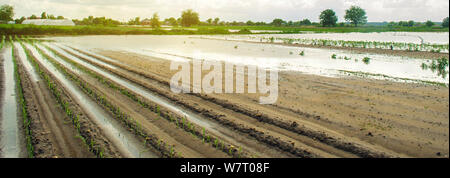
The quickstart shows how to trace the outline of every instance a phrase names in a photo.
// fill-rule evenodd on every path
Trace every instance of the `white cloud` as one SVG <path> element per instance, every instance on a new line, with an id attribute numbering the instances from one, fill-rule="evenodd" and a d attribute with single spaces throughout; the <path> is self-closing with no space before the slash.
<path id="1" fill-rule="evenodd" d="M 339 21 L 343 21 L 344 10 L 352 5 L 358 5 L 365 9 L 368 15 L 369 21 L 391 21 L 408 20 L 423 21 L 427 20 L 440 21 L 449 15 L 449 0 L 380 0 L 376 1 L 372 0 L 0 0 L 0 4 L 9 4 L 14 6 L 16 11 L 16 18 L 22 16 L 29 16 L 32 14 L 40 15 L 41 12 L 45 11 L 50 14 L 61 15 L 71 18 L 82 18 L 90 15 L 97 16 L 105 16 L 124 21 L 140 15 L 141 18 L 150 17 L 153 13 L 158 12 L 162 18 L 172 17 L 179 17 L 182 10 L 190 8 L 200 13 L 202 20 L 212 17 L 219 17 L 224 20 L 231 21 L 245 21 L 250 19 L 254 21 L 270 21 L 275 18 L 282 18 L 286 20 L 298 20 L 306 18 L 317 21 L 321 11 L 328 8 L 334 9 L 339 17 Z"/>

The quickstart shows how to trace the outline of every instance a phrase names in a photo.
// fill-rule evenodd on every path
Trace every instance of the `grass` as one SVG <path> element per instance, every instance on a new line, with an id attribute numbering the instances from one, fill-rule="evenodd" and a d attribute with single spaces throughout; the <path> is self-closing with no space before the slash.
<path id="1" fill-rule="evenodd" d="M 251 30 L 262 30 L 281 31 L 276 33 L 283 33 L 287 34 L 290 33 L 313 32 L 319 33 L 330 32 L 338 33 L 361 32 L 387 32 L 392 31 L 415 32 L 449 32 L 448 28 L 434 27 L 388 27 L 384 26 L 378 27 L 318 27 L 314 26 L 296 27 L 285 27 L 263 26 L 197 26 L 190 28 L 175 27 L 170 29 L 166 29 L 162 28 L 158 29 L 153 29 L 146 27 L 116 26 L 118 27 L 92 26 L 47 26 L 25 25 L 18 24 L 14 25 L 10 24 L 0 24 L 0 33 L 6 35 L 177 35 L 226 34 L 251 34 Z M 239 30 L 236 32 L 229 32 L 229 30 Z M 267 33 L 275 33 L 273 32 L 264 32 Z"/>

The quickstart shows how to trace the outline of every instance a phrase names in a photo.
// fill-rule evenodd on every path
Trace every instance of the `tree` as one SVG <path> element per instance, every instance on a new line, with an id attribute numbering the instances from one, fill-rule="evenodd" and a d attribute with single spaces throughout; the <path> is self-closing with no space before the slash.
<path id="1" fill-rule="evenodd" d="M 320 21 L 320 24 L 323 26 L 335 26 L 338 20 L 338 18 L 335 13 L 332 9 L 327 9 L 322 12 L 319 17 Z"/>
<path id="2" fill-rule="evenodd" d="M 347 11 L 346 9 L 346 14 L 344 17 L 346 21 L 350 22 L 355 25 L 355 27 L 359 25 L 357 24 L 363 24 L 367 23 L 367 18 L 365 10 L 357 6 L 351 6 Z"/>
<path id="3" fill-rule="evenodd" d="M 174 26 L 178 26 L 178 24 L 177 20 L 173 17 L 172 17 L 168 19 L 165 19 L 164 23 L 167 25 Z"/>
<path id="4" fill-rule="evenodd" d="M 213 22 L 212 18 L 209 18 L 206 22 L 209 24 L 207 25 L 212 25 L 212 20 Z"/>
<path id="5" fill-rule="evenodd" d="M 33 15 L 30 16 L 29 19 L 37 19 L 37 16 L 33 14 Z"/>
<path id="6" fill-rule="evenodd" d="M 442 27 L 447 28 L 449 27 L 449 17 L 445 17 L 447 18 L 444 18 L 442 24 L 441 23 Z"/>
<path id="7" fill-rule="evenodd" d="M 435 25 L 432 21 L 428 20 L 425 24 L 427 27 L 431 27 Z"/>
<path id="8" fill-rule="evenodd" d="M 311 25 L 311 21 L 309 19 L 305 19 L 301 21 L 300 20 L 300 25 Z"/>
<path id="9" fill-rule="evenodd" d="M 43 12 L 41 15 L 41 19 L 47 19 L 47 15 L 46 12 Z"/>
<path id="10" fill-rule="evenodd" d="M 250 20 L 246 22 L 247 27 L 248 26 L 252 26 L 256 24 Z"/>
<path id="11" fill-rule="evenodd" d="M 0 21 L 11 21 L 13 20 L 14 12 L 14 8 L 12 6 L 8 5 L 2 5 L 0 8 Z"/>
<path id="12" fill-rule="evenodd" d="M 48 19 L 52 19 L 53 20 L 57 18 L 55 16 L 50 14 L 50 15 L 47 16 Z"/>
<path id="13" fill-rule="evenodd" d="M 62 16 L 58 16 L 57 19 L 61 20 L 64 19 L 66 19 Z"/>
<path id="14" fill-rule="evenodd" d="M 159 17 L 157 13 L 154 13 L 152 18 L 150 20 L 152 28 L 160 28 L 161 24 L 160 23 Z"/>
<path id="15" fill-rule="evenodd" d="M 215 18 L 213 22 L 214 25 L 218 25 L 220 20 L 219 18 Z"/>
<path id="16" fill-rule="evenodd" d="M 193 11 L 192 9 L 188 9 L 188 10 L 182 12 L 181 21 L 181 25 L 185 27 L 190 27 L 190 26 L 199 24 L 200 20 L 199 19 L 199 15 L 198 13 Z"/>
<path id="17" fill-rule="evenodd" d="M 15 24 L 23 24 L 21 23 L 27 19 L 24 17 L 19 18 L 21 19 L 17 19 L 13 20 L 15 21 Z"/>
<path id="18" fill-rule="evenodd" d="M 410 27 L 414 26 L 415 22 L 413 20 L 409 20 L 411 21 L 408 21 L 408 26 Z"/>
<path id="19" fill-rule="evenodd" d="M 277 27 L 284 25 L 282 24 L 286 24 L 284 23 L 286 22 L 281 19 L 274 19 L 272 23 L 272 25 L 277 26 L 279 26 Z"/>

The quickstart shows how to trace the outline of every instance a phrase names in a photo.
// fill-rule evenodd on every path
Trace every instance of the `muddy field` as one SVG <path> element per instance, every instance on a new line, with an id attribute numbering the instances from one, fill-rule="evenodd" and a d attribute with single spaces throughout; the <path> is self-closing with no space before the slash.
<path id="1" fill-rule="evenodd" d="M 171 91 L 169 81 L 176 71 L 170 71 L 170 60 L 119 50 L 85 50 L 70 45 L 53 42 L 41 42 L 25 38 L 9 44 L 15 51 L 12 56 L 19 81 L 16 90 L 23 95 L 24 103 L 18 110 L 23 111 L 17 122 L 24 122 L 24 148 L 17 148 L 28 153 L 28 157 L 49 158 L 71 157 L 154 158 L 160 157 L 173 158 L 295 158 L 376 157 L 448 157 L 449 151 L 449 91 L 448 87 L 415 83 L 403 83 L 354 77 L 333 78 L 290 71 L 279 72 L 279 96 L 277 102 L 271 105 L 260 105 L 258 99 L 261 94 L 176 94 Z M 2 64 L 4 60 L 0 55 L 1 78 L 4 74 Z"/>

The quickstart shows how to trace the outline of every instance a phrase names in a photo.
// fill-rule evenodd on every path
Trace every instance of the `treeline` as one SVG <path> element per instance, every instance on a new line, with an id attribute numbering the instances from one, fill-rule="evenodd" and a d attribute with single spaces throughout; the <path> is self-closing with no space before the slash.
<path id="1" fill-rule="evenodd" d="M 355 27 L 367 24 L 367 20 L 366 11 L 360 7 L 356 6 L 352 6 L 345 11 L 344 22 L 337 23 L 339 18 L 333 9 L 326 9 L 319 14 L 320 22 L 312 22 L 308 19 L 305 19 L 297 21 L 286 21 L 280 18 L 276 18 L 271 22 L 254 22 L 250 20 L 246 22 L 241 22 L 235 21 L 229 22 L 223 21 L 219 18 L 210 18 L 205 21 L 200 21 L 199 14 L 191 9 L 186 10 L 182 12 L 180 17 L 176 18 L 175 17 L 167 18 L 161 21 L 157 13 L 153 14 L 152 18 L 146 18 L 142 19 L 138 17 L 131 19 L 127 22 L 122 22 L 104 17 L 96 17 L 90 16 L 81 20 L 75 19 L 73 21 L 76 25 L 95 26 L 107 26 L 130 25 L 148 25 L 154 28 L 158 28 L 163 25 L 176 27 L 179 26 L 185 27 L 198 26 L 264 26 L 287 27 L 315 26 L 332 27 L 348 27 L 353 26 Z M 422 23 L 413 21 L 387 22 L 382 23 L 382 26 L 393 27 L 431 27 L 436 28 L 438 27 L 449 28 L 449 19 L 447 16 L 440 24 L 430 21 Z M 6 5 L 2 5 L 0 9 L 0 22 L 10 22 L 14 14 L 14 10 L 12 6 Z M 47 15 L 47 13 L 43 12 L 40 17 L 33 15 L 29 17 L 23 17 L 14 20 L 16 24 L 20 24 L 27 19 L 65 19 L 61 16 Z"/>
<path id="2" fill-rule="evenodd" d="M 92 25 L 109 26 L 114 26 L 121 25 L 122 23 L 116 20 L 110 19 L 112 18 L 100 17 L 96 17 L 90 16 L 81 20 L 73 19 L 72 21 L 77 25 Z"/>

